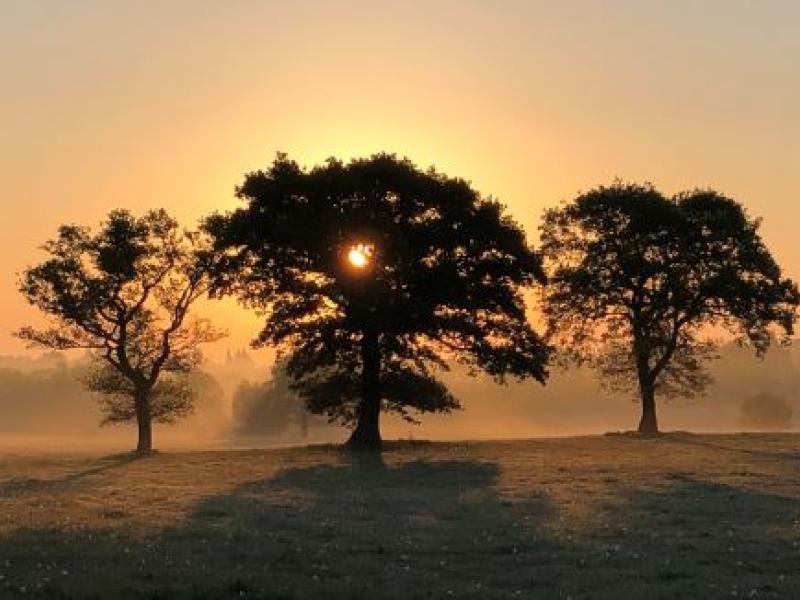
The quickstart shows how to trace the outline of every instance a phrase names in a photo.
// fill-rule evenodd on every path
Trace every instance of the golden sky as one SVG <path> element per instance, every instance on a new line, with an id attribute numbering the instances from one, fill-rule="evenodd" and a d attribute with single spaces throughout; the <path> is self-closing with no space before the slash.
<path id="1" fill-rule="evenodd" d="M 709 185 L 746 203 L 752 214 L 764 217 L 763 235 L 789 275 L 800 279 L 798 228 L 800 189 L 800 2 L 788 1 L 561 1 L 315 2 L 56 0 L 1 0 L 0 5 L 0 192 L 3 211 L 0 229 L 0 354 L 24 352 L 9 332 L 37 317 L 16 293 L 15 274 L 42 256 L 36 248 L 64 222 L 95 224 L 111 209 L 124 206 L 137 212 L 163 206 L 189 226 L 207 212 L 235 207 L 232 191 L 246 171 L 265 166 L 279 149 L 309 166 L 333 154 L 344 158 L 386 150 L 471 180 L 481 192 L 499 197 L 534 238 L 542 209 L 613 178 L 651 181 L 667 193 Z M 229 303 L 206 308 L 233 336 L 211 353 L 244 345 L 258 327 L 255 317 Z"/>

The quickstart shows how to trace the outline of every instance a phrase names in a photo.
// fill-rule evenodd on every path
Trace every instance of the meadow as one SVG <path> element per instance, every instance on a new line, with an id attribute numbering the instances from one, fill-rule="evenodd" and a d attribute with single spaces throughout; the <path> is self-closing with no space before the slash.
<path id="1" fill-rule="evenodd" d="M 166 452 L 135 461 L 126 455 L 0 453 L 0 597 L 87 598 L 559 598 L 800 598 L 800 435 L 708 435 L 668 434 L 652 440 L 621 435 L 495 442 L 432 443 L 400 442 L 389 444 L 381 460 L 368 453 L 349 454 L 334 446 L 266 450 Z"/>

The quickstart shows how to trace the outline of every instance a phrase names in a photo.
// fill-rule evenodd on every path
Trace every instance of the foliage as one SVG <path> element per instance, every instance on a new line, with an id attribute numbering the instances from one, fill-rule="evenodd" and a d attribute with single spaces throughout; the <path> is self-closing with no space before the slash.
<path id="1" fill-rule="evenodd" d="M 693 340 L 690 344 L 687 339 L 682 337 L 676 347 L 671 359 L 664 367 L 654 384 L 654 390 L 660 398 L 681 399 L 693 398 L 704 395 L 714 380 L 708 368 L 708 362 L 718 359 L 718 348 L 716 343 L 710 340 Z M 637 365 L 630 347 L 623 342 L 610 341 L 592 358 L 591 363 L 601 375 L 600 382 L 603 387 L 611 392 L 626 395 L 632 395 L 634 399 L 639 399 Z"/>
<path id="2" fill-rule="evenodd" d="M 104 363 L 96 363 L 85 375 L 83 381 L 87 388 L 100 396 L 100 407 L 103 418 L 101 424 L 115 424 L 136 421 L 136 390 L 133 384 L 117 370 Z M 193 413 L 196 394 L 187 373 L 164 373 L 150 391 L 150 416 L 154 422 L 171 424 Z"/>
<path id="3" fill-rule="evenodd" d="M 761 392 L 746 398 L 741 404 L 741 424 L 747 427 L 762 430 L 784 430 L 791 428 L 793 413 L 792 408 L 785 399 L 771 394 Z"/>
<path id="4" fill-rule="evenodd" d="M 800 296 L 795 283 L 785 278 L 758 233 L 759 221 L 750 218 L 739 203 L 711 190 L 694 190 L 668 199 L 650 185 L 618 183 L 593 190 L 560 207 L 547 211 L 541 229 L 542 249 L 549 278 L 544 310 L 553 342 L 570 349 L 577 358 L 595 363 L 607 374 L 628 377 L 634 373 L 645 401 L 650 401 L 656 388 L 684 392 L 702 387 L 708 380 L 701 367 L 710 350 L 703 333 L 710 330 L 726 330 L 762 354 L 770 343 L 770 326 L 775 325 L 791 335 Z M 608 349 L 619 356 L 621 346 L 629 349 L 626 358 L 619 363 L 609 360 Z M 655 412 L 647 426 L 655 429 Z"/>
<path id="5" fill-rule="evenodd" d="M 418 424 L 417 414 L 439 412 L 447 413 L 461 408 L 460 404 L 443 383 L 435 378 L 426 376 L 411 369 L 405 369 L 402 364 L 383 363 L 381 380 L 383 409 L 400 415 L 407 422 Z M 330 421 L 345 425 L 355 421 L 361 393 L 361 382 L 356 372 L 333 368 L 300 374 L 291 385 L 305 401 L 310 412 L 328 415 Z M 409 412 L 409 407 L 413 407 L 414 412 Z"/>
<path id="6" fill-rule="evenodd" d="M 266 322 L 254 345 L 275 345 L 288 354 L 288 369 L 310 409 L 351 424 L 357 415 L 357 398 L 364 395 L 365 355 L 374 340 L 382 408 L 403 414 L 450 410 L 458 406 L 435 376 L 453 359 L 469 366 L 473 373 L 483 369 L 501 382 L 508 376 L 544 378 L 548 348 L 528 324 L 522 291 L 544 278 L 539 259 L 526 242 L 523 230 L 506 214 L 500 202 L 480 196 L 468 183 L 433 171 L 421 172 L 409 161 L 383 154 L 346 163 L 331 159 L 324 165 L 307 170 L 280 154 L 269 169 L 248 174 L 236 193 L 247 205 L 227 215 L 215 215 L 205 223 L 218 251 L 225 254 L 217 274 L 215 294 L 236 294 L 246 305 L 266 313 Z M 356 269 L 346 262 L 349 249 L 360 243 L 375 251 L 366 269 Z"/>
<path id="7" fill-rule="evenodd" d="M 199 238 L 197 234 L 182 231 L 164 210 L 151 211 L 138 218 L 123 210 L 110 212 L 97 233 L 77 225 L 62 225 L 57 236 L 42 247 L 49 256 L 43 263 L 24 271 L 18 287 L 26 299 L 51 319 L 52 325 L 41 330 L 29 326 L 17 331 L 18 336 L 34 345 L 58 350 L 84 348 L 92 351 L 94 358 L 114 371 L 101 369 L 88 379 L 95 390 L 108 392 L 110 397 L 104 406 L 110 420 L 117 421 L 132 418 L 131 412 L 119 403 L 121 395 L 132 394 L 139 406 L 138 425 L 149 427 L 150 416 L 165 421 L 186 414 L 188 399 L 183 386 L 175 380 L 158 381 L 162 373 L 187 373 L 197 366 L 201 358 L 199 344 L 219 339 L 221 335 L 207 320 L 187 318 L 190 307 L 208 290 L 207 266 L 198 259 Z M 165 394 L 175 394 L 170 401 Z"/>
<path id="8" fill-rule="evenodd" d="M 291 381 L 285 369 L 285 362 L 279 361 L 272 367 L 270 380 L 262 383 L 241 382 L 234 393 L 233 400 L 233 415 L 235 432 L 246 434 L 278 435 L 293 427 L 305 432 L 308 426 L 308 416 L 302 401 L 291 388 Z"/>

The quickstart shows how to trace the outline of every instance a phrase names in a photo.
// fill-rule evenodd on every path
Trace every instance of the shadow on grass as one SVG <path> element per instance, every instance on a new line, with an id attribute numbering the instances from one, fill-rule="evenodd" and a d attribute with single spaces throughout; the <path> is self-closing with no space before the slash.
<path id="1" fill-rule="evenodd" d="M 14 594 L 58 598 L 370 598 L 394 599 L 453 598 L 729 598 L 735 590 L 738 597 L 781 598 L 800 597 L 800 577 L 797 572 L 800 515 L 797 500 L 676 475 L 651 490 L 621 485 L 613 490 L 616 503 L 599 504 L 589 523 L 571 522 L 542 494 L 510 499 L 497 496 L 498 465 L 474 460 L 413 461 L 385 464 L 355 456 L 344 456 L 340 462 L 287 469 L 268 479 L 249 482 L 227 493 L 201 499 L 184 521 L 145 540 L 111 529 L 85 531 L 23 530 L 0 540 L 0 571 L 8 598 Z"/>
<path id="2" fill-rule="evenodd" d="M 6 556 L 13 566 L 7 570 L 8 590 L 25 589 L 25 594 L 65 598 L 211 598 L 244 597 L 269 598 L 376 598 L 485 597 L 487 589 L 509 589 L 508 573 L 520 568 L 522 556 L 531 561 L 553 555 L 556 549 L 545 537 L 538 539 L 530 533 L 551 513 L 548 503 L 537 497 L 513 506 L 497 497 L 494 488 L 499 468 L 492 463 L 461 460 L 383 464 L 355 454 L 334 465 L 326 464 L 285 470 L 273 478 L 246 483 L 227 494 L 212 496 L 200 501 L 185 521 L 151 538 L 138 541 L 112 529 L 70 532 L 54 531 L 20 531 L 0 542 L 0 566 Z M 46 574 L 36 566 L 45 563 Z"/>
<path id="3" fill-rule="evenodd" d="M 596 526 L 577 539 L 592 554 L 587 564 L 599 592 L 589 596 L 601 598 L 627 597 L 668 598 L 721 598 L 725 597 L 800 598 L 800 504 L 796 498 L 769 494 L 736 486 L 699 480 L 683 475 L 671 475 L 665 488 L 652 490 L 632 489 L 621 491 L 622 503 L 597 515 Z"/>

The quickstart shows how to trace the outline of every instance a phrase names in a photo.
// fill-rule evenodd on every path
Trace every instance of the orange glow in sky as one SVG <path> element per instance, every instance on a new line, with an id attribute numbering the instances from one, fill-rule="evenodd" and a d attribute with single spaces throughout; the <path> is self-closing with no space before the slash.
<path id="1" fill-rule="evenodd" d="M 658 2 L 585 0 L 573 2 L 453 0 L 409 3 L 357 0 L 299 2 L 178 0 L 163 3 L 86 0 L 78 3 L 5 0 L 0 5 L 0 201 L 0 355 L 27 352 L 11 331 L 42 319 L 16 291 L 16 273 L 44 257 L 39 248 L 64 222 L 96 226 L 111 209 L 126 207 L 137 213 L 161 206 L 190 228 L 204 215 L 240 206 L 233 192 L 247 172 L 266 167 L 279 150 L 309 167 L 333 155 L 345 159 L 386 150 L 471 181 L 475 188 L 502 201 L 535 243 L 542 209 L 615 178 L 651 182 L 665 193 L 710 186 L 743 202 L 753 215 L 763 217 L 762 235 L 789 277 L 800 278 L 800 245 L 796 243 L 800 186 L 800 85 L 796 64 L 800 51 L 800 2 L 723 0 Z M 232 300 L 205 302 L 200 310 L 231 333 L 210 354 L 243 348 L 257 333 L 261 319 Z"/>

